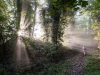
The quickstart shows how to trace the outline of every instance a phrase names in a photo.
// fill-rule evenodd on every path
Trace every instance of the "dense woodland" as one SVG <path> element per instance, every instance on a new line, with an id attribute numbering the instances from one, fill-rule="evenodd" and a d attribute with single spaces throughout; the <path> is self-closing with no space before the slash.
<path id="1" fill-rule="evenodd" d="M 100 75 L 100 23 L 100 0 L 0 0 L 0 75 Z"/>

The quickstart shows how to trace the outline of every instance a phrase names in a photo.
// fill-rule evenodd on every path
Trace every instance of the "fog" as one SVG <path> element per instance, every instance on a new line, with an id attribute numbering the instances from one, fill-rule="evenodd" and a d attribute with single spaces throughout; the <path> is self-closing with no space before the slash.
<path id="1" fill-rule="evenodd" d="M 93 53 L 94 50 L 95 52 L 99 50 L 97 49 L 98 43 L 98 41 L 94 39 L 95 35 L 95 33 L 91 27 L 92 25 L 92 21 L 91 16 L 88 12 L 88 15 L 87 13 L 81 14 L 80 11 L 77 11 L 74 17 L 75 18 L 74 23 L 73 25 L 69 24 L 68 27 L 65 28 L 63 39 L 65 41 L 61 43 L 66 47 L 73 49 L 75 49 L 81 52 L 84 52 L 84 49 L 86 53 L 89 54 Z"/>

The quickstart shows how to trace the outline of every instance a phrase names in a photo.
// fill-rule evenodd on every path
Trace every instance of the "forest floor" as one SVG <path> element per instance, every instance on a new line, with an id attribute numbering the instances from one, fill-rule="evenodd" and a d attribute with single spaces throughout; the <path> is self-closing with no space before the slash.
<path id="1" fill-rule="evenodd" d="M 49 56 L 44 56 L 43 54 L 43 50 L 40 52 L 38 52 L 38 50 L 36 50 L 37 52 L 36 51 L 35 55 L 32 53 L 32 54 L 30 54 L 31 56 L 33 54 L 34 55 L 34 57 L 31 59 L 33 59 L 33 63 L 31 64 L 31 68 L 27 68 L 27 67 L 24 69 L 22 69 L 18 72 L 20 73 L 15 74 L 16 71 L 13 71 L 13 69 L 9 69 L 12 67 L 8 64 L 8 69 L 5 69 L 6 74 L 4 75 L 94 75 L 92 74 L 96 75 L 100 75 L 100 73 L 98 74 L 93 74 L 95 73 L 91 74 L 91 72 L 94 70 L 99 70 L 100 68 L 98 67 L 100 63 L 99 64 L 100 60 L 98 61 L 94 59 L 91 62 L 88 58 L 87 60 L 87 57 L 94 57 L 96 56 L 97 58 L 97 55 L 87 55 L 89 54 L 84 55 L 84 53 L 76 51 L 77 50 L 69 50 L 65 48 L 64 48 L 62 49 L 61 49 L 59 53 L 54 53 L 52 56 L 52 54 L 48 57 Z M 88 61 L 89 63 L 94 62 L 91 65 L 88 64 Z M 88 71 L 90 70 L 90 74 L 88 74 Z M 96 71 L 97 73 L 100 71 Z M 86 71 L 87 73 L 87 74 L 85 73 Z M 89 66 L 88 66 L 86 65 L 90 65 Z M 93 67 L 92 69 L 90 68 Z M 96 63 L 96 67 L 95 65 Z M 88 67 L 89 69 L 87 69 Z"/>
<path id="2" fill-rule="evenodd" d="M 86 67 L 85 58 L 85 56 L 81 53 L 78 54 L 74 57 L 72 58 L 70 62 L 71 62 L 71 65 L 72 67 L 69 72 L 69 75 L 83 75 L 85 67 Z"/>
<path id="3" fill-rule="evenodd" d="M 11 47 L 9 46 L 4 48 L 6 49 L 5 52 L 6 57 L 4 61 L 5 63 L 5 67 L 3 71 L 4 72 L 3 74 L 1 68 L 0 71 L 0 75 L 100 75 L 100 71 L 99 73 L 100 67 L 98 67 L 100 63 L 100 60 L 97 59 L 98 55 L 99 57 L 100 52 L 97 48 L 97 41 L 94 41 L 92 36 L 91 35 L 81 34 L 82 35 L 78 35 L 74 34 L 76 35 L 69 35 L 69 37 L 65 39 L 69 40 L 68 44 L 67 42 L 66 42 L 69 47 L 70 48 L 62 47 L 64 48 L 59 48 L 59 51 L 55 51 L 55 46 L 51 45 L 53 44 L 46 43 L 46 44 L 39 42 L 35 44 L 36 43 L 32 43 L 31 46 L 31 47 L 27 48 L 27 52 L 29 56 L 31 59 L 32 64 L 28 66 L 32 66 L 27 68 L 28 67 L 23 68 L 16 72 L 16 69 L 13 68 L 17 65 L 13 65 L 13 62 L 9 62 L 8 64 L 7 60 L 10 61 L 9 59 L 12 59 L 10 55 L 13 54 L 13 49 L 11 53 L 10 51 Z M 10 44 L 8 45 L 12 45 L 14 44 Z M 28 43 L 28 41 L 25 42 Z M 31 48 L 32 46 L 34 48 Z M 7 52 L 9 53 L 6 53 Z M 8 57 L 9 55 L 9 58 Z"/>
<path id="4" fill-rule="evenodd" d="M 91 74 L 86 74 L 85 71 L 85 70 L 87 67 L 91 67 L 92 66 L 87 66 L 90 62 L 89 63 L 91 57 L 95 58 L 99 58 L 98 57 L 100 53 L 100 49 L 99 51 L 97 48 L 98 41 L 94 40 L 94 38 L 93 34 L 87 34 L 83 32 L 84 33 L 73 33 L 69 35 L 69 37 L 65 38 L 70 41 L 67 42 L 67 46 L 72 49 L 74 50 L 75 48 L 79 53 L 72 58 L 71 57 L 70 61 L 72 68 L 71 67 L 70 71 L 68 75 L 90 75 Z M 94 66 L 93 65 L 95 64 L 92 64 L 93 68 Z M 93 74 L 96 75 L 100 75 L 98 74 Z M 96 59 L 91 60 L 93 61 Z M 95 68 L 97 68 L 96 66 Z"/>
<path id="5" fill-rule="evenodd" d="M 100 75 L 100 70 L 99 72 L 100 68 L 100 64 L 99 66 L 100 62 L 100 57 L 99 59 L 100 56 L 98 55 L 84 55 L 83 53 L 79 53 L 72 58 L 70 58 L 70 61 L 69 59 L 71 66 L 71 67 L 68 73 L 68 75 Z M 100 51 L 99 52 L 100 54 Z"/>

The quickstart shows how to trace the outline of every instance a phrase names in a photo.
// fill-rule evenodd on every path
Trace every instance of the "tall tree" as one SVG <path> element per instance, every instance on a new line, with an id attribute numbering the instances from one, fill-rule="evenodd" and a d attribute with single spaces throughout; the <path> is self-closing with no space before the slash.
<path id="1" fill-rule="evenodd" d="M 30 3 L 31 5 L 30 1 L 26 0 L 17 0 L 17 5 L 18 17 L 19 17 L 18 21 L 20 21 L 19 24 L 18 36 L 27 37 L 29 37 L 30 33 L 29 32 L 29 28 L 31 24 L 31 20 L 29 19 L 31 19 L 30 14 L 32 13 L 28 13 L 32 10 L 31 9 Z"/>
<path id="2" fill-rule="evenodd" d="M 90 0 L 91 3 L 90 8 L 87 9 L 91 12 L 93 21 L 93 27 L 92 27 L 96 34 L 95 39 L 99 41 L 98 46 L 99 50 L 100 48 L 100 0 L 94 0 L 91 2 Z"/>
<path id="3" fill-rule="evenodd" d="M 60 31 L 59 30 L 60 26 L 59 21 L 60 21 L 60 17 L 62 14 L 63 13 L 67 12 L 66 8 L 67 9 L 68 8 L 72 10 L 72 8 L 75 12 L 76 11 L 80 8 L 78 6 L 84 7 L 89 3 L 87 1 L 81 0 L 51 0 L 50 3 L 50 8 L 51 16 L 53 20 L 52 33 L 52 40 L 54 44 L 56 44 L 60 43 L 59 40 L 61 40 L 61 36 L 59 34 L 62 32 Z"/>
<path id="4" fill-rule="evenodd" d="M 44 27 L 45 13 L 46 9 L 48 6 L 48 4 L 46 0 L 38 0 L 36 1 L 35 2 L 35 16 L 34 20 L 35 18 L 34 31 L 33 36 L 35 40 L 45 41 L 46 38 L 45 37 L 46 32 L 45 31 Z"/>
<path id="5" fill-rule="evenodd" d="M 17 64 L 19 67 L 22 66 L 29 65 L 29 59 L 28 54 L 26 49 L 26 45 L 24 39 L 29 38 L 30 38 L 30 31 L 31 33 L 30 28 L 32 22 L 31 21 L 31 11 L 32 13 L 31 9 L 32 11 L 31 5 L 31 1 L 27 0 L 17 0 L 17 15 L 18 19 L 17 17 L 18 23 L 16 24 L 20 24 L 17 26 L 19 26 L 17 34 L 18 35 L 17 39 L 15 52 L 16 54 L 15 53 L 16 57 Z"/>

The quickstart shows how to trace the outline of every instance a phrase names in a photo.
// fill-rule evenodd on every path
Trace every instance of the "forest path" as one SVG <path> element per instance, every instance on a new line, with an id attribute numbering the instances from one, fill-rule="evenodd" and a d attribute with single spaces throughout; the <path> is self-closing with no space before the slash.
<path id="1" fill-rule="evenodd" d="M 72 67 L 71 68 L 68 75 L 83 75 L 85 66 L 86 66 L 85 63 L 85 56 L 81 53 L 80 53 L 74 57 L 69 61 L 72 63 L 70 63 Z"/>
<path id="2" fill-rule="evenodd" d="M 72 34 L 68 34 L 68 37 L 66 39 L 68 40 L 67 45 L 68 47 L 74 50 L 74 49 L 78 51 L 79 53 L 72 58 L 70 59 L 70 63 L 72 67 L 71 68 L 68 75 L 84 75 L 84 70 L 86 66 L 86 60 L 85 62 L 87 55 L 98 55 L 100 52 L 100 50 L 99 52 L 97 48 L 98 42 L 99 41 L 94 40 L 94 35 L 92 34 L 88 34 L 84 32 L 78 33 L 80 32 L 76 33 L 73 32 Z"/>
<path id="3" fill-rule="evenodd" d="M 97 50 L 98 42 L 98 41 L 94 39 L 95 35 L 93 33 L 79 32 L 72 32 L 72 34 L 66 34 L 69 36 L 65 38 L 67 39 L 66 43 L 67 45 L 66 46 L 72 49 L 76 49 L 78 52 L 84 53 L 84 52 L 89 55 L 93 55 L 98 53 L 98 48 Z"/>

